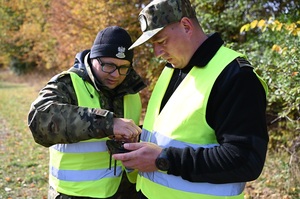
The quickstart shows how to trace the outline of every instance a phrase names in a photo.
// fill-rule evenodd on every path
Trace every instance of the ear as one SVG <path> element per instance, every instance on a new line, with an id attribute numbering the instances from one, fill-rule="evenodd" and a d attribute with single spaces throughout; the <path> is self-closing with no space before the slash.
<path id="1" fill-rule="evenodd" d="M 188 17 L 183 17 L 180 21 L 181 24 L 184 29 L 185 33 L 191 34 L 194 28 L 194 26 L 191 20 L 192 19 L 186 18 Z"/>

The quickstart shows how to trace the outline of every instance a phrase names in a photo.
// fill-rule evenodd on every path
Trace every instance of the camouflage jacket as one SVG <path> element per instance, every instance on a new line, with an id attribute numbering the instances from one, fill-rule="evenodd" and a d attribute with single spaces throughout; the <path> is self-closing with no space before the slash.
<path id="1" fill-rule="evenodd" d="M 99 94 L 99 98 L 102 109 L 89 108 L 78 106 L 77 99 L 69 73 L 64 72 L 54 76 L 40 92 L 38 97 L 32 104 L 28 116 L 28 125 L 36 142 L 41 145 L 48 147 L 58 143 L 74 143 L 93 138 L 102 138 L 113 134 L 113 117 L 124 117 L 123 106 L 123 96 L 127 94 L 132 94 L 137 93 L 146 86 L 139 75 L 133 69 L 120 86 L 112 90 L 102 85 L 93 75 L 91 71 L 91 63 L 89 57 L 89 50 L 86 50 L 76 55 L 74 66 L 68 70 L 75 72 L 84 80 L 92 84 L 97 90 Z"/>

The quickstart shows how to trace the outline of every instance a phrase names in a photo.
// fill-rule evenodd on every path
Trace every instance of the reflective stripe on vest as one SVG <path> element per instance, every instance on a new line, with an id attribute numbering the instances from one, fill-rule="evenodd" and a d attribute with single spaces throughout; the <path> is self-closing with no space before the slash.
<path id="1" fill-rule="evenodd" d="M 140 178 L 147 179 L 148 183 L 154 185 L 154 183 L 160 185 L 166 186 L 171 190 L 167 193 L 169 198 L 180 198 L 182 197 L 193 198 L 189 195 L 180 195 L 180 193 L 171 191 L 173 189 L 180 191 L 186 192 L 194 194 L 200 194 L 204 198 L 209 198 L 205 194 L 218 196 L 215 198 L 224 198 L 224 195 L 229 196 L 237 196 L 233 198 L 239 198 L 245 186 L 245 183 L 232 183 L 222 184 L 200 183 L 190 182 L 179 177 L 173 175 L 169 175 L 163 172 L 156 171 L 158 172 L 139 172 Z M 195 149 L 201 147 L 206 148 L 210 148 L 215 146 L 219 146 L 219 144 L 209 144 L 205 145 L 201 144 L 197 145 L 198 144 L 189 144 L 185 142 L 182 142 L 178 140 L 174 140 L 157 132 L 149 132 L 143 128 L 143 137 L 149 140 L 154 143 L 159 140 L 159 146 L 169 147 L 170 146 L 178 148 L 191 147 Z M 200 197 L 195 195 L 195 198 L 202 198 Z M 171 197 L 170 193 L 175 195 Z M 151 138 L 148 137 L 152 134 Z"/>
<path id="2" fill-rule="evenodd" d="M 180 84 L 159 114 L 160 105 L 172 75 L 173 69 L 165 67 L 157 82 L 149 101 L 145 118 L 141 137 L 142 141 L 153 142 L 164 148 L 171 146 L 182 148 L 189 146 L 194 148 L 203 147 L 214 147 L 218 145 L 214 131 L 207 123 L 205 117 L 208 98 L 214 83 L 219 75 L 226 66 L 237 57 L 242 55 L 225 47 L 221 47 L 211 61 L 204 68 L 194 67 Z M 137 184 L 137 190 L 142 190 L 143 194 L 152 199 L 156 198 L 156 194 L 159 193 L 161 198 L 168 199 L 177 199 L 187 198 L 192 199 L 235 198 L 242 199 L 245 182 L 239 183 L 216 184 L 206 183 L 197 183 L 184 180 L 179 176 L 169 175 L 158 170 L 157 172 L 139 173 Z"/>
<path id="3" fill-rule="evenodd" d="M 106 198 L 112 196 L 117 190 L 121 180 L 123 170 L 124 170 L 120 161 L 117 161 L 116 175 L 114 175 L 114 168 L 109 169 L 109 154 L 105 143 L 108 138 L 104 138 L 102 139 L 92 139 L 76 143 L 68 144 L 57 144 L 50 147 L 50 166 L 49 171 L 50 175 L 49 184 L 58 192 L 73 196 L 83 196 L 99 198 Z M 101 108 L 100 104 L 99 95 L 92 85 L 84 81 L 76 74 L 72 72 L 69 72 L 77 97 L 79 107 Z M 139 124 L 140 115 L 142 106 L 139 94 L 138 94 L 124 96 L 124 117 L 127 118 L 133 119 L 136 124 Z M 91 93 L 94 97 L 93 98 L 89 97 Z"/>

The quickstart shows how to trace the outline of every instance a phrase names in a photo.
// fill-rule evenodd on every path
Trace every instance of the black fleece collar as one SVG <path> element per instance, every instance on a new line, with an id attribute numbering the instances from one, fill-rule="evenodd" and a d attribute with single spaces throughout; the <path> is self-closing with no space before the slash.
<path id="1" fill-rule="evenodd" d="M 223 44 L 224 42 L 221 38 L 221 36 L 217 33 L 215 33 L 211 35 L 201 44 L 192 57 L 188 65 L 202 67 L 206 66 L 210 60 L 211 60 L 219 49 Z"/>

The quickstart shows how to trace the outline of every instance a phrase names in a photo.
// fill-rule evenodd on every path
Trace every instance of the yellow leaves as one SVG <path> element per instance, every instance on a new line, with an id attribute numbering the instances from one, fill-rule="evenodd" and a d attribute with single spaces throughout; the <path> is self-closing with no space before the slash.
<path id="1" fill-rule="evenodd" d="M 288 33 L 289 34 L 300 37 L 300 21 L 298 21 L 294 23 L 288 23 L 290 24 L 279 22 L 281 21 L 276 20 L 272 17 L 271 17 L 267 20 L 262 19 L 260 20 L 254 20 L 251 22 L 244 25 L 240 28 L 240 33 L 246 32 L 250 30 L 251 29 L 258 28 L 263 32 L 267 30 L 268 29 L 278 32 L 283 31 L 287 31 Z"/>
<path id="2" fill-rule="evenodd" d="M 283 47 L 283 48 L 280 46 L 276 44 L 275 43 L 272 47 L 272 51 L 279 53 L 277 54 L 281 54 L 285 55 L 287 51 L 288 48 L 287 47 Z"/>
<path id="3" fill-rule="evenodd" d="M 250 30 L 250 24 L 246 24 L 242 26 L 240 30 L 240 33 L 246 32 Z"/>
<path id="4" fill-rule="evenodd" d="M 274 20 L 271 18 L 270 17 L 268 26 L 272 31 L 276 31 L 275 30 L 278 25 L 279 24 L 281 23 L 277 20 Z"/>
<path id="5" fill-rule="evenodd" d="M 273 44 L 272 51 L 274 51 L 280 53 L 282 50 L 280 46 L 275 44 L 274 46 Z"/>
<path id="6" fill-rule="evenodd" d="M 283 24 L 282 23 L 278 24 L 278 26 L 276 27 L 276 31 L 281 31 L 281 30 L 283 26 Z"/>
<path id="7" fill-rule="evenodd" d="M 287 31 L 288 29 L 290 35 L 291 33 L 292 35 L 300 37 L 300 21 L 295 22 L 297 23 L 293 23 L 286 25 L 285 29 L 286 28 Z"/>
<path id="8" fill-rule="evenodd" d="M 246 32 L 250 30 L 251 29 L 258 28 L 262 30 L 263 31 L 265 31 L 267 26 L 267 24 L 265 20 L 261 19 L 262 20 L 257 21 L 259 20 L 255 20 L 250 23 L 243 25 L 240 30 L 240 33 Z"/>
<path id="9" fill-rule="evenodd" d="M 39 24 L 36 24 L 26 23 L 22 25 L 20 30 L 20 34 L 22 37 L 27 39 L 38 40 L 40 37 L 41 32 L 41 28 Z"/>
<path id="10" fill-rule="evenodd" d="M 293 73 L 292 71 L 292 76 L 296 76 L 300 73 L 298 71 L 294 71 Z"/>
<path id="11" fill-rule="evenodd" d="M 251 22 L 250 25 L 251 29 L 255 28 L 257 26 L 258 22 L 258 20 L 255 20 Z"/>
<path id="12" fill-rule="evenodd" d="M 261 28 L 265 26 L 266 22 L 266 21 L 262 19 L 258 22 L 257 27 L 260 28 Z"/>

